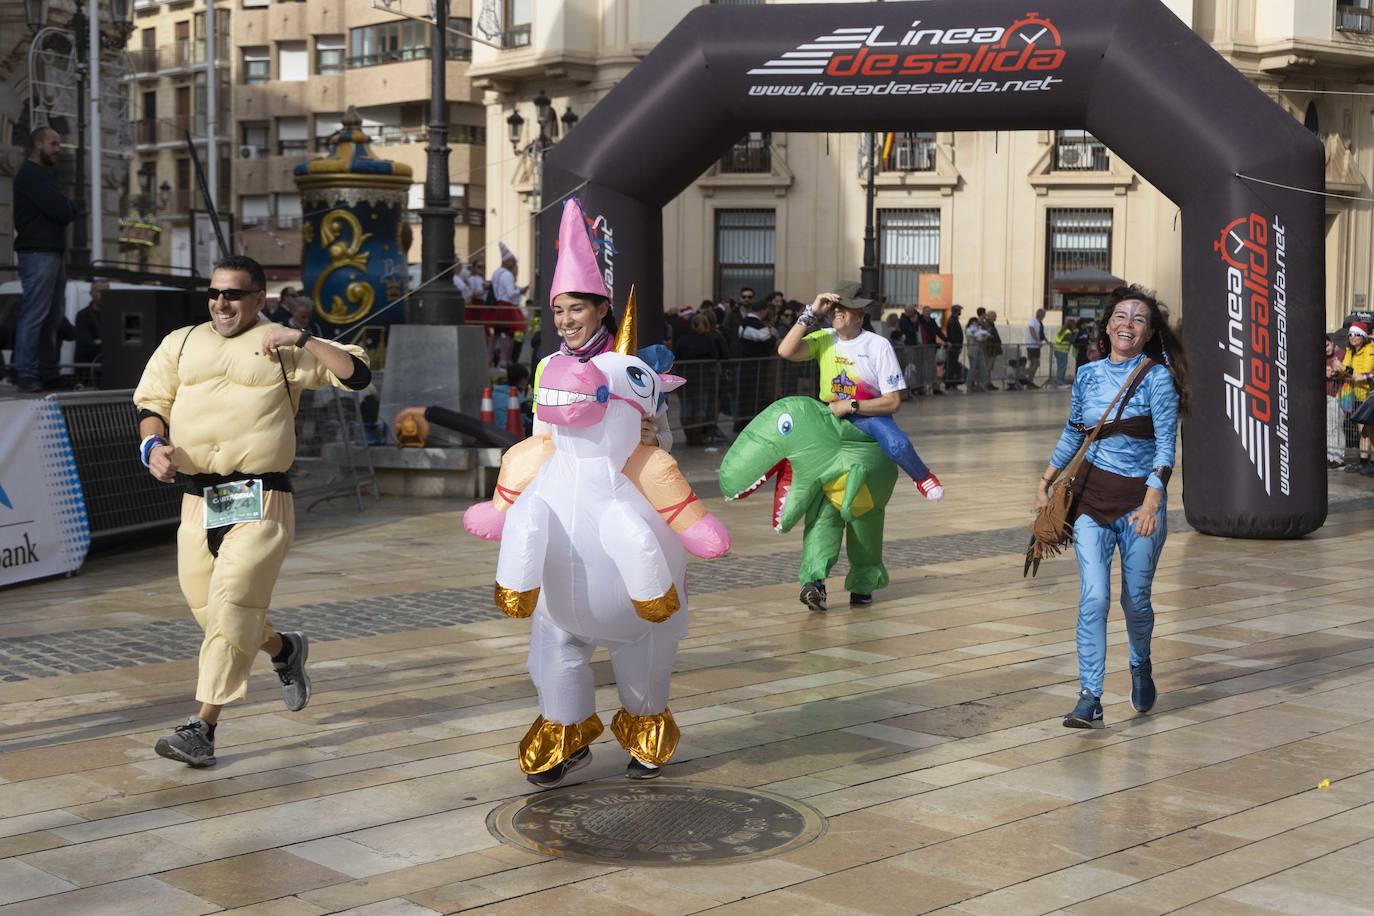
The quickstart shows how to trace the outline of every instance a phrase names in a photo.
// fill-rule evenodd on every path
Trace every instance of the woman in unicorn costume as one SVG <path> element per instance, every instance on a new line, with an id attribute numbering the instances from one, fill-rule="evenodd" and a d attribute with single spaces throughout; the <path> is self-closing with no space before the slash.
<path id="1" fill-rule="evenodd" d="M 729 533 L 703 508 L 666 452 L 641 440 L 654 438 L 654 419 L 666 394 L 683 381 L 661 374 L 635 353 L 633 289 L 613 349 L 608 340 L 593 354 L 585 345 L 547 357 L 539 366 L 536 420 L 547 434 L 508 452 L 498 487 L 505 511 L 484 502 L 465 513 L 465 527 L 476 535 L 501 538 L 495 593 L 496 605 L 510 617 L 533 617 L 528 668 L 539 695 L 540 714 L 519 745 L 519 763 L 530 782 L 544 789 L 556 786 L 591 759 L 589 746 L 605 728 L 596 711 L 591 656 L 599 644 L 609 651 L 621 702 L 610 728 L 630 757 L 628 778 L 653 778 L 673 754 L 681 735 L 668 707 L 669 683 L 678 643 L 687 630 L 685 567 L 687 552 L 714 558 L 729 549 Z M 564 213 L 558 262 L 551 290 L 556 306 L 589 308 L 598 322 L 610 303 L 580 211 L 572 200 Z"/>

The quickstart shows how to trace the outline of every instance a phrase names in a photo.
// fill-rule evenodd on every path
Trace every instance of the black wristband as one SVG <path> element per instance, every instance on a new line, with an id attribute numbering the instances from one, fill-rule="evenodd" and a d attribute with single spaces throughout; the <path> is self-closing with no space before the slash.
<path id="1" fill-rule="evenodd" d="M 308 341 L 312 336 L 308 330 L 302 329 L 295 344 L 296 348 L 303 348 Z"/>

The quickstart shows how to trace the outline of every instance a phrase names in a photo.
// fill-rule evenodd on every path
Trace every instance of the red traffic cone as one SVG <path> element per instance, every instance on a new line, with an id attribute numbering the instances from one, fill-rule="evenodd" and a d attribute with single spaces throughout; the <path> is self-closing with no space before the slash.
<path id="1" fill-rule="evenodd" d="M 491 386 L 484 387 L 481 401 L 479 418 L 481 422 L 488 424 L 493 424 L 495 419 L 492 396 L 493 394 Z"/>
<path id="2" fill-rule="evenodd" d="M 508 404 L 506 415 L 506 431 L 518 438 L 524 438 L 524 426 L 517 392 L 514 386 L 510 386 Z"/>

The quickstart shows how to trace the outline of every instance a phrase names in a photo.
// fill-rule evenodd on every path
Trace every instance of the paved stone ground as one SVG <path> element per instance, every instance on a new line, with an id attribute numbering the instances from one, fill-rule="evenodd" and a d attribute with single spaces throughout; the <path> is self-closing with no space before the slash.
<path id="1" fill-rule="evenodd" d="M 196 657 L 201 633 L 194 620 L 184 619 L 136 626 L 69 631 L 58 634 L 0 640 L 0 681 L 15 682 L 31 678 L 102 670 Z M 273 609 L 272 620 L 280 630 L 305 630 L 314 642 L 347 639 L 500 619 L 502 615 L 492 607 L 490 586 L 473 586 Z M 894 568 L 1021 554 L 1027 541 L 1023 525 L 979 532 L 899 539 L 884 544 L 885 563 Z M 801 551 L 789 550 L 767 555 L 730 556 L 709 564 L 694 562 L 691 589 L 697 595 L 796 581 Z M 1356 511 L 1374 506 L 1374 497 L 1346 496 L 1332 500 L 1332 513 Z M 1172 532 L 1188 528 L 1182 510 L 1168 513 Z M 843 557 L 833 572 L 841 580 L 848 567 Z"/>
<path id="2" fill-rule="evenodd" d="M 310 660 L 316 695 L 307 710 L 286 713 L 266 662 L 218 727 L 216 768 L 195 771 L 155 757 L 152 743 L 193 710 L 197 633 L 186 616 L 167 539 L 91 557 L 82 575 L 0 592 L 0 637 L 14 681 L 0 684 L 0 914 L 199 914 L 231 910 L 261 916 L 424 916 L 476 909 L 492 914 L 911 914 L 1368 913 L 1374 896 L 1374 613 L 1367 590 L 1374 480 L 1333 473 L 1333 512 L 1323 530 L 1297 542 L 1208 539 L 1174 522 L 1155 582 L 1154 662 L 1161 700 L 1147 716 L 1131 711 L 1121 614 L 1110 616 L 1105 729 L 1068 731 L 1059 724 L 1077 689 L 1074 637 L 1078 583 L 1071 557 L 1049 561 L 1035 581 L 1021 578 L 1021 534 L 1032 491 L 1067 405 L 1063 394 L 1037 393 L 916 401 L 901 416 L 949 492 L 938 507 L 902 488 L 887 516 L 892 584 L 872 607 L 812 616 L 796 602 L 797 533 L 779 538 L 767 528 L 768 500 L 707 501 L 735 534 L 734 556 L 695 571 L 691 628 L 673 670 L 671 706 L 685 736 L 665 777 L 682 783 L 726 785 L 804 800 L 829 819 L 816 844 L 747 864 L 646 869 L 562 862 L 500 844 L 486 829 L 491 811 L 532 791 L 513 763 L 514 747 L 536 713 L 536 697 L 524 671 L 528 622 L 455 618 L 455 607 L 486 611 L 496 549 L 460 533 L 461 503 L 387 499 L 360 516 L 342 504 L 304 513 L 275 595 L 278 623 L 320 630 Z M 577 779 L 622 787 L 626 755 L 605 734 Z M 596 654 L 597 710 L 607 720 L 619 706 L 611 668 Z M 705 479 L 720 453 L 680 452 L 691 479 Z"/>

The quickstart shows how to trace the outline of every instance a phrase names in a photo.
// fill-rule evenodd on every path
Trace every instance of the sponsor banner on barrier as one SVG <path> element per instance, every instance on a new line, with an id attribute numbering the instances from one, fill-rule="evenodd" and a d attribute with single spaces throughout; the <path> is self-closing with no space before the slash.
<path id="1" fill-rule="evenodd" d="M 55 399 L 15 400 L 0 401 L 0 586 L 38 578 L 74 572 L 82 565 L 90 544 L 89 527 L 82 490 L 63 415 Z"/>

